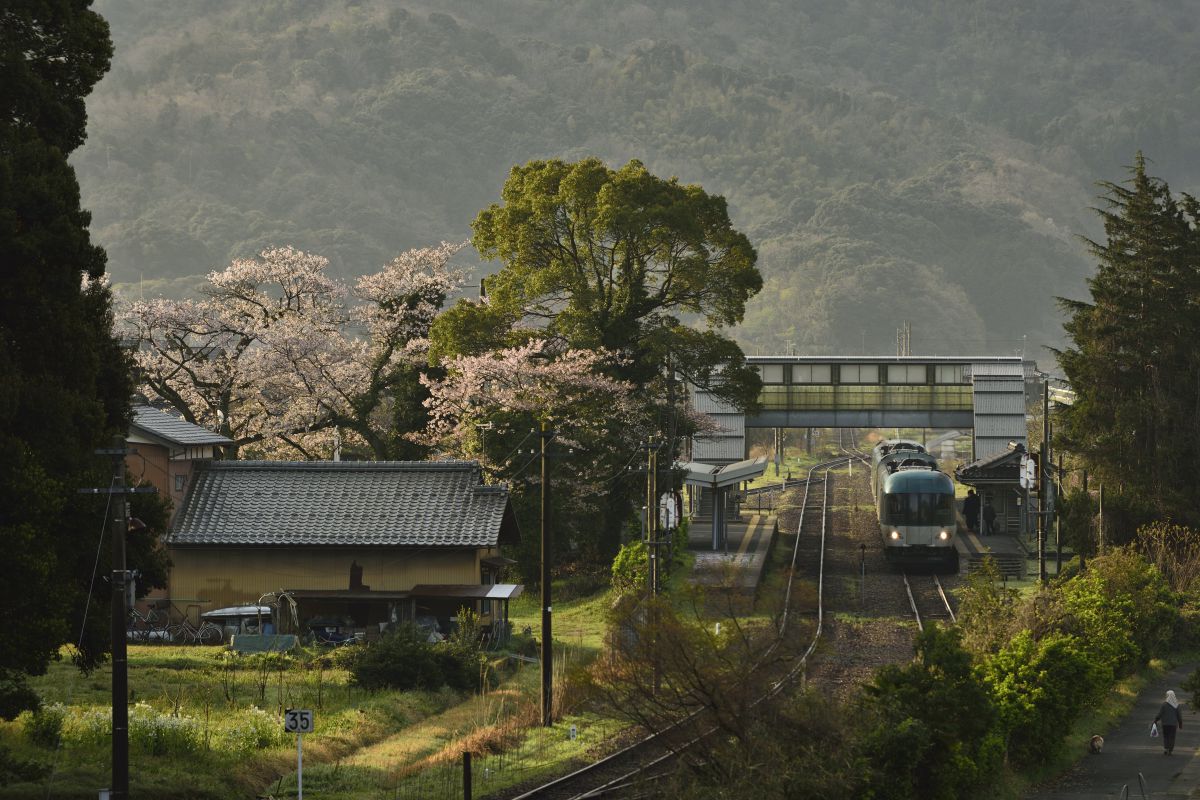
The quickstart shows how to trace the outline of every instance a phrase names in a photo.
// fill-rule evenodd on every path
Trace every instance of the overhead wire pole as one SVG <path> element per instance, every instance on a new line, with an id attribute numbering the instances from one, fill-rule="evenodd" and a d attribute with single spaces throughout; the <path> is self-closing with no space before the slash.
<path id="1" fill-rule="evenodd" d="M 109 797 L 113 800 L 127 800 L 129 793 L 129 754 L 127 629 L 128 617 L 128 572 L 126 562 L 126 534 L 129 528 L 128 508 L 125 495 L 156 492 L 155 488 L 126 488 L 124 456 L 128 453 L 123 435 L 116 435 L 111 448 L 95 450 L 96 454 L 110 456 L 113 464 L 112 484 L 107 488 L 81 488 L 78 493 L 117 495 L 116 502 L 108 505 L 116 512 L 110 521 L 112 532 L 111 597 L 110 620 L 112 675 L 111 689 L 112 721 L 112 767 Z"/>
<path id="2" fill-rule="evenodd" d="M 542 626 L 541 693 L 542 725 L 548 727 L 553 724 L 552 691 L 553 648 L 552 627 L 551 573 L 552 537 L 549 515 L 550 476 L 547 457 L 548 442 L 554 432 L 547 430 L 547 424 L 543 421 L 540 426 L 541 486 L 540 516 L 541 528 L 541 588 Z"/>
<path id="3" fill-rule="evenodd" d="M 1042 431 L 1043 435 L 1039 463 L 1038 557 L 1039 569 L 1039 581 L 1043 583 L 1047 580 L 1046 557 L 1046 542 L 1050 510 L 1053 506 L 1051 478 L 1052 467 L 1051 462 L 1049 413 L 1049 379 L 1043 381 L 1043 410 Z"/>

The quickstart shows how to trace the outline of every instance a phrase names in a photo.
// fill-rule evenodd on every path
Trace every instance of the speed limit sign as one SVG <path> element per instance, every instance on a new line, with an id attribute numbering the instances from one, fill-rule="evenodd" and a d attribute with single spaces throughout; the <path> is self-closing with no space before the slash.
<path id="1" fill-rule="evenodd" d="M 314 716 L 312 710 L 287 709 L 284 714 L 284 726 L 285 732 L 300 734 L 311 733 L 314 729 Z"/>

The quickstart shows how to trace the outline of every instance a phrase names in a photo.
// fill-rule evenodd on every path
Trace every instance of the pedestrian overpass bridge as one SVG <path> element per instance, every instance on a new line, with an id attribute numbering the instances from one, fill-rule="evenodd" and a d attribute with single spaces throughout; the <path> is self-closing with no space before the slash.
<path id="1" fill-rule="evenodd" d="M 758 370 L 763 382 L 758 413 L 743 414 L 704 391 L 693 391 L 693 407 L 716 418 L 720 431 L 694 438 L 692 461 L 716 464 L 735 463 L 747 458 L 746 430 L 750 428 L 874 428 L 973 429 L 975 460 L 1007 449 L 1009 441 L 1026 442 L 1026 383 L 1034 378 L 1034 364 L 1019 357 L 837 356 L 753 356 L 746 361 Z"/>

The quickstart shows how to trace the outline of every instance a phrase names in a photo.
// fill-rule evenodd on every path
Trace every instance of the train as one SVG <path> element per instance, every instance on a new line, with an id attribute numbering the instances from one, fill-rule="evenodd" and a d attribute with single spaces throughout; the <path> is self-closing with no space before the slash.
<path id="1" fill-rule="evenodd" d="M 918 442 L 899 439 L 881 441 L 872 451 L 871 483 L 886 559 L 893 564 L 923 566 L 950 571 L 957 570 L 958 556 L 954 545 L 957 523 L 954 482 L 951 478 L 939 470 L 936 459 Z"/>

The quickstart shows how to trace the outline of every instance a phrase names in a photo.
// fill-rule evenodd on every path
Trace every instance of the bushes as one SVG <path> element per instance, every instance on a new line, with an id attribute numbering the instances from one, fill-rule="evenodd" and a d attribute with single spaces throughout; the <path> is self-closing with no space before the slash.
<path id="1" fill-rule="evenodd" d="M 1036 766 L 1054 754 L 1064 732 L 1080 714 L 1084 703 L 1098 695 L 1108 684 L 1107 679 L 1111 674 L 1091 658 L 1076 637 L 1056 632 L 1036 642 L 1027 630 L 1017 634 L 1009 644 L 983 663 L 977 673 L 988 687 L 997 711 L 997 729 L 1005 744 L 1010 761 L 1017 766 Z"/>
<path id="2" fill-rule="evenodd" d="M 361 654 L 351 668 L 352 684 L 371 690 L 389 688 L 404 690 L 411 689 L 436 690 L 445 685 L 457 690 L 476 690 L 487 667 L 481 661 L 477 644 L 457 637 L 449 641 L 431 644 L 426 641 L 427 633 L 415 626 L 405 625 L 379 641 L 363 648 Z"/>
<path id="3" fill-rule="evenodd" d="M 648 576 L 648 547 L 645 541 L 639 539 L 623 545 L 614 560 L 612 567 L 612 584 L 617 593 L 623 595 L 641 594 L 646 591 Z"/>
<path id="4" fill-rule="evenodd" d="M 26 712 L 21 715 L 25 735 L 31 742 L 44 747 L 53 748 L 58 746 L 61 740 L 64 723 L 66 716 L 66 707 L 60 703 L 45 704 L 30 712 Z"/>
<path id="5" fill-rule="evenodd" d="M 862 743 L 874 769 L 870 779 L 875 798 L 901 800 L 912 798 L 943 800 L 975 796 L 975 790 L 986 783 L 998 768 L 1001 745 L 994 729 L 996 714 L 991 696 L 973 673 L 971 655 L 961 646 L 961 631 L 933 626 L 917 636 L 915 662 L 905 667 L 887 666 L 880 670 L 866 692 L 874 718 Z"/>

